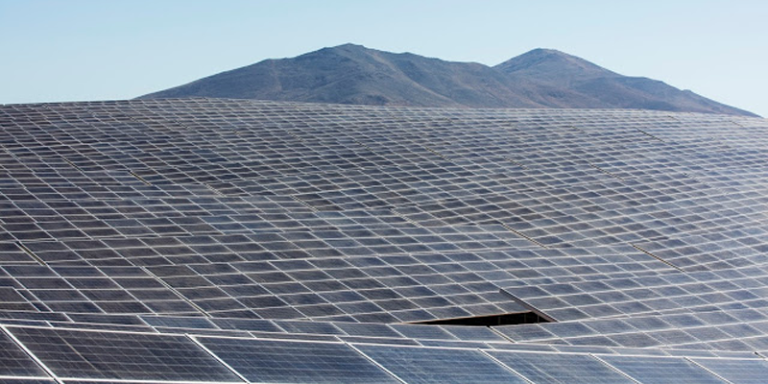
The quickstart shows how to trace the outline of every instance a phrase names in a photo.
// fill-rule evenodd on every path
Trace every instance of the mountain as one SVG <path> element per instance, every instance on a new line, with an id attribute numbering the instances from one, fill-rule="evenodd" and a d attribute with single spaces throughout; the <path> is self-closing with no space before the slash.
<path id="1" fill-rule="evenodd" d="M 572 108 L 629 108 L 753 115 L 748 112 L 724 105 L 651 79 L 622 76 L 579 58 L 553 50 L 537 49 L 492 67 L 476 63 L 451 62 L 407 53 L 399 54 L 376 50 L 353 44 L 345 44 L 308 53 L 294 58 L 265 60 L 248 66 L 224 72 L 183 85 L 142 96 L 141 99 L 201 97 L 313 102 L 347 104 L 440 107 L 538 108 L 545 107 Z"/>
<path id="2" fill-rule="evenodd" d="M 505 74 L 487 66 L 474 63 L 458 63 L 428 58 L 408 53 L 397 54 L 369 49 L 361 46 L 347 44 L 338 47 L 326 48 L 290 59 L 267 60 L 248 66 L 225 72 L 184 85 L 144 96 L 143 98 L 211 97 L 224 98 L 299 101 L 350 104 L 461 107 L 538 107 L 543 106 L 507 87 L 508 80 Z"/>
<path id="3" fill-rule="evenodd" d="M 493 67 L 507 75 L 513 86 L 534 82 L 548 85 L 583 95 L 586 99 L 595 100 L 607 108 L 625 108 L 714 113 L 756 116 L 752 113 L 725 105 L 706 98 L 687 90 L 681 90 L 660 81 L 642 77 L 623 76 L 582 59 L 556 50 L 546 49 L 536 49 Z"/>

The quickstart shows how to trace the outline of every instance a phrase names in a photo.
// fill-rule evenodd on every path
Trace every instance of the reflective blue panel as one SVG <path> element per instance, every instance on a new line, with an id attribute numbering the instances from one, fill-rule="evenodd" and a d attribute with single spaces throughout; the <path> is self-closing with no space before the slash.
<path id="1" fill-rule="evenodd" d="M 361 345 L 356 347 L 381 365 L 404 381 L 410 384 L 467 383 L 526 383 L 523 379 L 501 366 L 485 355 L 475 350 L 398 347 Z"/>
<path id="2" fill-rule="evenodd" d="M 48 376 L 26 353 L 7 335 L 0 330 L 0 375 L 7 376 L 34 376 L 41 377 Z"/>
<path id="3" fill-rule="evenodd" d="M 724 384 L 724 382 L 692 362 L 682 358 L 611 356 L 600 356 L 600 358 L 614 367 L 622 371 L 634 379 L 644 384 L 667 384 L 671 383 L 680 384 Z"/>
<path id="4" fill-rule="evenodd" d="M 10 331 L 58 377 L 104 379 L 202 381 L 237 382 L 238 377 L 189 339 L 183 336 L 105 332 L 79 331 L 33 328 L 11 328 Z"/>
<path id="5" fill-rule="evenodd" d="M 764 384 L 768 379 L 768 363 L 760 359 L 744 360 L 722 359 L 705 359 L 693 359 L 696 363 L 710 370 L 734 384 Z"/>
<path id="6" fill-rule="evenodd" d="M 252 382 L 277 383 L 397 383 L 399 382 L 347 345 L 334 343 L 303 342 L 248 339 L 205 338 L 198 338 L 201 343 L 239 373 Z"/>
<path id="7" fill-rule="evenodd" d="M 535 383 L 589 384 L 632 384 L 633 382 L 625 376 L 610 367 L 588 355 L 541 353 L 530 353 L 488 352 L 494 357 L 518 373 Z"/>

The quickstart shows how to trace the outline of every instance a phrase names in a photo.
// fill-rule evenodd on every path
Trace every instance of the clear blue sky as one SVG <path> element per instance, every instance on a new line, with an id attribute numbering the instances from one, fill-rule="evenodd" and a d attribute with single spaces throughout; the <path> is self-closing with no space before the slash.
<path id="1" fill-rule="evenodd" d="M 131 98 L 269 58 L 291 57 L 325 47 L 351 42 L 386 51 L 407 52 L 454 61 L 472 61 L 493 65 L 537 47 L 559 49 L 625 75 L 650 77 L 768 117 L 768 75 L 768 0 L 634 1 L 524 1 L 508 0 L 422 1 L 416 0 L 358 1 L 184 0 L 59 0 L 0 0 L 0 103 L 121 99 Z"/>

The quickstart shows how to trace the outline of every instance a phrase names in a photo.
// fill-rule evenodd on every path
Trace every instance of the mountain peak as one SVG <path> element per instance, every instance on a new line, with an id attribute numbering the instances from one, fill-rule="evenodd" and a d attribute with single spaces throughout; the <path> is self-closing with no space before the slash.
<path id="1" fill-rule="evenodd" d="M 322 48 L 315 51 L 310 52 L 300 55 L 299 57 L 321 53 L 327 53 L 350 52 L 360 52 L 367 51 L 371 50 L 365 47 L 366 46 L 350 43 L 346 43 L 340 45 Z"/>
<path id="2" fill-rule="evenodd" d="M 567 81 L 571 78 L 576 77 L 583 78 L 587 77 L 620 76 L 615 73 L 578 57 L 553 49 L 537 48 L 521 55 L 517 56 L 494 67 L 499 70 L 508 74 L 512 74 L 519 72 L 526 76 L 533 76 L 549 79 L 553 81 Z"/>
<path id="3" fill-rule="evenodd" d="M 363 45 L 351 43 L 347 43 L 336 46 L 327 47 L 298 56 L 296 59 L 329 59 L 341 57 L 356 60 L 367 60 L 374 56 L 387 52 L 380 51 L 363 46 Z M 286 60 L 294 60 L 292 59 L 283 59 Z"/>
<path id="4" fill-rule="evenodd" d="M 524 56 L 538 56 L 542 57 L 549 56 L 559 56 L 576 57 L 560 51 L 555 49 L 545 48 L 535 48 L 519 56 L 519 57 Z"/>
<path id="5" fill-rule="evenodd" d="M 363 45 L 359 44 L 351 43 L 346 43 L 335 46 L 330 48 L 343 49 L 369 49 Z"/>
<path id="6" fill-rule="evenodd" d="M 359 44 L 350 43 L 346 43 L 340 45 L 329 47 L 324 48 L 319 51 L 321 51 L 325 50 L 336 51 L 367 51 L 371 49 Z"/>

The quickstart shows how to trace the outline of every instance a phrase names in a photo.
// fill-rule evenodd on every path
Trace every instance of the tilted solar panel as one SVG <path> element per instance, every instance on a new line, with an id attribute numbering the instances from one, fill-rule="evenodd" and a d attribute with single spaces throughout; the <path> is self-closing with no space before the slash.
<path id="1" fill-rule="evenodd" d="M 251 382 L 280 383 L 396 383 L 399 382 L 347 345 L 335 343 L 244 339 L 202 338 L 196 338 L 205 347 Z"/>

